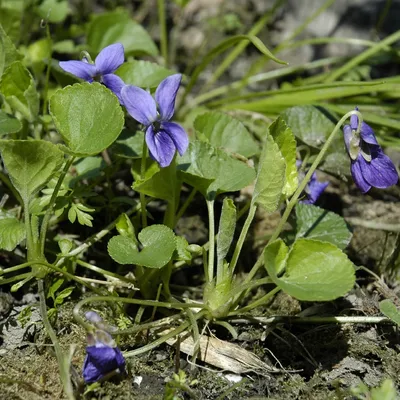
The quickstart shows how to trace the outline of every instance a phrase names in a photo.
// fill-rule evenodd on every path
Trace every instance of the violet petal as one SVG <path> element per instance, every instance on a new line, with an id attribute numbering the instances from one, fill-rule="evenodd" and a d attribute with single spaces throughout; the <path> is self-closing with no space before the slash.
<path id="1" fill-rule="evenodd" d="M 110 74 L 114 72 L 124 61 L 124 48 L 121 43 L 117 43 L 108 46 L 101 50 L 95 60 L 95 65 L 99 75 L 103 75 Z"/>
<path id="2" fill-rule="evenodd" d="M 315 175 L 315 179 L 311 179 L 309 182 L 308 187 L 308 199 L 303 201 L 305 202 L 303 203 L 310 204 L 315 204 L 318 199 L 324 191 L 329 184 L 329 182 L 320 182 L 316 179 Z"/>
<path id="3" fill-rule="evenodd" d="M 347 152 L 350 154 L 350 141 L 353 135 L 351 126 L 349 125 L 345 125 L 343 129 L 344 136 L 344 140 Z"/>
<path id="4" fill-rule="evenodd" d="M 102 81 L 104 85 L 114 93 L 118 98 L 121 104 L 123 105 L 123 103 L 121 95 L 121 90 L 125 85 L 124 81 L 118 76 L 114 74 L 107 74 L 102 77 Z"/>
<path id="5" fill-rule="evenodd" d="M 359 154 L 357 160 L 351 162 L 351 173 L 354 181 L 358 188 L 364 193 L 368 192 L 370 190 L 371 186 L 364 178 L 362 169 L 361 168 L 360 163 L 366 163 L 366 162 L 361 154 Z"/>
<path id="6" fill-rule="evenodd" d="M 150 152 L 151 157 L 159 163 L 161 167 L 166 167 L 170 165 L 172 161 L 175 154 L 176 148 L 174 142 L 166 131 L 162 130 L 155 132 L 152 126 L 149 126 L 146 132 L 145 139 Z"/>
<path id="7" fill-rule="evenodd" d="M 156 91 L 155 96 L 156 101 L 159 106 L 159 110 L 162 121 L 169 121 L 172 117 L 174 113 L 175 101 L 178 90 L 180 85 L 181 79 L 181 74 L 175 74 L 168 77 L 161 82 Z"/>
<path id="8" fill-rule="evenodd" d="M 82 61 L 62 61 L 58 64 L 63 70 L 79 78 L 89 81 L 96 75 L 96 67 L 92 64 Z"/>
<path id="9" fill-rule="evenodd" d="M 156 104 L 154 100 L 150 94 L 144 90 L 138 87 L 129 85 L 130 86 L 124 86 L 121 91 L 121 97 L 126 108 L 128 112 L 132 117 L 143 125 L 147 126 L 157 120 L 157 111 Z"/>
<path id="10" fill-rule="evenodd" d="M 372 186 L 378 188 L 386 188 L 390 186 L 395 185 L 398 181 L 398 174 L 395 167 L 393 163 L 388 156 L 386 156 L 380 148 L 376 150 L 371 152 L 372 160 L 368 163 L 362 156 L 359 162 L 361 171 L 366 182 Z"/>
<path id="11" fill-rule="evenodd" d="M 188 148 L 189 143 L 189 139 L 187 134 L 185 130 L 179 124 L 172 122 L 163 122 L 161 125 L 161 129 L 165 131 L 169 135 L 173 142 L 178 152 L 182 156 Z"/>

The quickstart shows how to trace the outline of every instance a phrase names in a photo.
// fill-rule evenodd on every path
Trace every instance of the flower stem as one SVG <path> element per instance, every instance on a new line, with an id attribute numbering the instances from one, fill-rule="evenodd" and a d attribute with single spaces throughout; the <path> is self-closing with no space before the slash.
<path id="1" fill-rule="evenodd" d="M 206 200 L 209 222 L 209 246 L 207 271 L 206 276 L 208 276 L 208 282 L 212 281 L 214 277 L 214 262 L 215 240 L 215 230 L 214 207 L 214 200 Z"/>
<path id="2" fill-rule="evenodd" d="M 142 155 L 140 173 L 141 180 L 145 179 L 146 166 L 147 152 L 147 146 L 146 141 L 144 136 L 142 151 Z M 142 225 L 142 229 L 146 227 L 147 227 L 147 221 L 146 200 L 145 195 L 144 193 L 140 193 L 141 215 Z"/>

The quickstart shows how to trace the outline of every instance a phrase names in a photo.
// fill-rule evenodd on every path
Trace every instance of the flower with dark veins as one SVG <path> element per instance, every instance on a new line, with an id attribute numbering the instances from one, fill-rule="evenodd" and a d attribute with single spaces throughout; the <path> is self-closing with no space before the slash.
<path id="1" fill-rule="evenodd" d="M 121 352 L 109 333 L 102 329 L 98 329 L 92 334 L 91 332 L 88 336 L 88 346 L 85 348 L 87 353 L 84 361 L 83 370 L 83 377 L 86 383 L 93 383 L 103 378 L 110 373 L 117 370 L 122 373 L 125 371 L 125 360 Z M 86 313 L 86 318 L 95 324 L 96 326 L 105 327 L 100 317 L 96 312 L 91 311 Z"/>
<path id="2" fill-rule="evenodd" d="M 187 149 L 189 142 L 188 137 L 184 129 L 178 124 L 170 121 L 174 113 L 176 95 L 180 86 L 181 78 L 181 74 L 176 74 L 168 77 L 161 82 L 156 91 L 154 100 L 152 96 L 146 91 L 138 87 L 128 85 L 122 88 L 121 95 L 124 104 L 128 112 L 131 116 L 145 127 L 146 131 L 145 138 L 151 157 L 159 163 L 161 167 L 166 167 L 170 165 L 177 150 L 181 156 Z"/>
<path id="3" fill-rule="evenodd" d="M 363 121 L 359 133 L 358 126 L 359 120 L 357 115 L 352 115 L 350 119 L 350 125 L 345 125 L 343 129 L 345 143 L 347 152 L 351 159 L 351 173 L 354 181 L 358 188 L 364 193 L 368 192 L 372 187 L 381 188 L 386 188 L 396 184 L 398 181 L 398 174 L 394 165 L 390 158 L 384 154 L 375 136 L 374 132 L 370 126 Z"/>
<path id="4" fill-rule="evenodd" d="M 121 78 L 114 73 L 124 61 L 124 48 L 122 44 L 118 43 L 107 46 L 101 50 L 97 56 L 93 64 L 88 61 L 85 56 L 82 61 L 77 61 L 73 60 L 69 61 L 63 61 L 59 62 L 60 67 L 65 71 L 77 77 L 85 80 L 90 83 L 96 80 L 100 81 L 116 95 L 122 104 L 120 94 L 122 88 L 125 84 Z"/>

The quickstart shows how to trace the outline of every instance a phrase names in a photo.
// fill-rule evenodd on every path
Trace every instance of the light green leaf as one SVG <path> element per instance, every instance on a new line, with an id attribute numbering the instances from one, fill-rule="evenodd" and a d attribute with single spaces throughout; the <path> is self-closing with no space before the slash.
<path id="1" fill-rule="evenodd" d="M 237 153 L 242 155 L 247 158 L 253 156 L 258 152 L 259 146 L 254 140 L 244 125 L 238 120 L 226 114 L 219 112 L 208 112 L 197 117 L 194 122 L 194 126 L 195 130 L 203 134 L 214 147 L 222 147 L 230 152 Z"/>
<path id="2" fill-rule="evenodd" d="M 123 44 L 126 55 L 135 54 L 146 54 L 154 56 L 158 54 L 158 50 L 155 44 L 146 30 L 132 19 L 126 11 L 116 11 L 105 13 L 95 16 L 89 25 L 87 33 L 87 42 L 93 52 L 98 53 L 105 47 L 111 44 L 118 43 Z"/>
<path id="3" fill-rule="evenodd" d="M 135 241 L 136 245 L 138 245 L 138 243 L 135 234 L 135 229 L 129 217 L 124 213 L 122 213 L 118 218 L 116 225 L 116 228 L 118 232 L 121 236 L 125 236 Z"/>
<path id="4" fill-rule="evenodd" d="M 25 239 L 26 235 L 25 225 L 15 217 L 11 215 L 1 212 L 0 219 L 0 248 L 9 251 L 13 251 L 17 245 Z"/>
<path id="5" fill-rule="evenodd" d="M 277 145 L 273 140 L 272 136 L 268 135 L 261 154 L 257 174 L 252 201 L 254 203 L 262 206 L 266 211 L 271 213 L 277 210 L 285 183 L 285 161 Z"/>
<path id="6" fill-rule="evenodd" d="M 190 262 L 192 258 L 192 254 L 188 249 L 189 246 L 187 241 L 184 237 L 180 236 L 176 236 L 175 239 L 176 245 L 176 249 L 174 253 L 173 258 L 175 260 L 181 261 Z"/>
<path id="7" fill-rule="evenodd" d="M 58 244 L 62 255 L 65 255 L 69 253 L 73 246 L 73 242 L 71 240 L 67 239 L 62 239 L 58 241 Z"/>
<path id="8" fill-rule="evenodd" d="M 219 225 L 217 240 L 217 263 L 218 267 L 217 270 L 221 270 L 224 260 L 227 255 L 234 237 L 235 230 L 236 224 L 236 208 L 233 200 L 228 198 L 224 198 L 220 220 Z"/>
<path id="9" fill-rule="evenodd" d="M 18 43 L 20 38 L 21 32 L 21 20 L 22 16 L 20 11 L 4 7 L 3 1 L 0 7 L 0 24 L 2 28 L 6 34 L 13 43 Z M 16 61 L 14 59 L 9 62 Z M 1 75 L 1 69 L 0 71 L 0 77 Z M 1 44 L 0 47 L 1 50 Z"/>
<path id="10" fill-rule="evenodd" d="M 388 318 L 394 322 L 399 326 L 400 326 L 400 311 L 391 300 L 387 299 L 385 299 L 379 303 L 379 307 L 381 312 Z"/>
<path id="11" fill-rule="evenodd" d="M 21 123 L 18 119 L 11 115 L 7 114 L 4 112 L 0 110 L 0 135 L 6 135 L 6 134 L 18 132 L 22 127 Z"/>
<path id="12" fill-rule="evenodd" d="M 225 152 L 215 148 L 206 142 L 196 141 L 189 144 L 189 148 L 182 157 L 177 157 L 177 167 L 181 175 L 183 180 L 197 189 L 205 196 L 209 198 L 213 198 L 220 193 L 236 191 L 241 189 L 252 182 L 255 176 L 254 170 L 242 162 L 230 156 Z"/>
<path id="13" fill-rule="evenodd" d="M 43 19 L 52 23 L 59 23 L 65 20 L 70 12 L 69 2 L 66 0 L 44 0 L 41 4 L 37 9 L 38 15 Z"/>
<path id="14" fill-rule="evenodd" d="M 282 117 L 278 117 L 269 127 L 269 131 L 275 142 L 278 146 L 281 153 L 285 160 L 286 164 L 285 174 L 286 178 L 285 185 L 283 189 L 283 193 L 286 198 L 290 197 L 294 193 L 298 186 L 298 177 L 296 163 L 296 141 L 292 131 L 286 124 Z"/>
<path id="15" fill-rule="evenodd" d="M 124 122 L 124 116 L 117 97 L 109 90 L 101 84 L 97 83 L 90 84 L 85 82 L 66 87 L 57 91 L 50 99 L 50 111 L 57 129 L 68 146 L 70 153 L 79 156 L 95 155 L 106 149 L 116 140 L 122 129 Z"/>
<path id="16" fill-rule="evenodd" d="M 159 65 L 148 61 L 140 60 L 133 60 L 123 64 L 116 72 L 117 75 L 121 77 L 126 84 L 137 86 L 145 88 L 154 88 L 158 86 L 162 80 L 175 73 L 175 72 Z"/>
<path id="17" fill-rule="evenodd" d="M 24 67 L 20 61 L 14 61 L 4 72 L 0 84 L 0 91 L 7 102 L 13 109 L 20 112 L 28 121 L 33 122 L 39 112 L 39 97 L 35 87 L 34 81 L 29 71 Z"/>
<path id="18" fill-rule="evenodd" d="M 353 264 L 342 251 L 335 246 L 329 243 L 306 239 L 298 239 L 292 246 L 286 261 L 286 269 L 284 275 L 279 278 L 270 273 L 271 278 L 277 286 L 290 295 L 302 301 L 328 301 L 333 300 L 347 293 L 353 286 L 355 282 L 355 269 Z M 267 266 L 271 257 L 265 253 L 265 261 L 268 272 L 272 272 L 272 268 Z"/>
<path id="19" fill-rule="evenodd" d="M 15 61 L 22 59 L 23 57 L 17 50 L 14 45 L 12 41 L 6 33 L 1 24 L 0 25 L 0 78 L 7 67 Z M 3 12 L 3 10 L 0 11 Z"/>
<path id="20" fill-rule="evenodd" d="M 44 186 L 61 167 L 64 159 L 64 154 L 57 146 L 49 142 L 40 140 L 0 140 L 0 151 L 5 167 L 14 186 L 18 191 L 25 203 Z"/>
<path id="21" fill-rule="evenodd" d="M 150 268 L 160 268 L 167 264 L 171 259 L 176 247 L 175 242 L 175 235 L 171 229 L 164 225 L 153 225 L 143 229 L 138 236 L 139 241 L 144 248 L 139 252 L 134 241 L 128 237 L 124 236 L 115 236 L 111 238 L 108 244 L 108 250 L 109 254 L 114 260 L 120 264 L 135 264 Z"/>
<path id="22" fill-rule="evenodd" d="M 329 242 L 342 249 L 346 248 L 350 241 L 352 236 L 352 234 L 348 228 L 346 223 L 342 217 L 332 212 L 320 208 L 314 205 L 298 203 L 296 206 L 296 217 L 297 227 L 296 238 L 304 237 L 305 238 Z"/>

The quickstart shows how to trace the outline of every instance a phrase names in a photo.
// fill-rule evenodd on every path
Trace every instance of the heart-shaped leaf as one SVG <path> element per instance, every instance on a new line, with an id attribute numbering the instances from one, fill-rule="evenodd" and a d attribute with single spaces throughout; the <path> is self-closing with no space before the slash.
<path id="1" fill-rule="evenodd" d="M 306 239 L 298 239 L 291 248 L 289 253 L 286 258 L 287 251 L 281 243 L 268 245 L 265 252 L 265 265 L 270 277 L 277 286 L 290 295 L 302 301 L 328 301 L 333 300 L 347 293 L 353 286 L 355 282 L 355 269 L 353 264 L 342 251 L 335 246 L 329 243 Z M 276 274 L 277 269 L 282 270 L 282 263 L 285 263 L 285 272 L 283 276 L 278 278 Z"/>
<path id="2" fill-rule="evenodd" d="M 296 208 L 296 215 L 297 229 L 296 238 L 303 237 L 311 239 L 329 242 L 343 249 L 349 244 L 352 234 L 349 230 L 346 223 L 343 218 L 336 214 L 313 205 L 297 203 Z"/>
<path id="3" fill-rule="evenodd" d="M 23 200 L 26 202 L 46 184 L 52 177 L 56 171 L 59 171 L 64 159 L 64 153 L 55 145 L 49 142 L 40 140 L 0 140 L 0 150 L 3 161 L 14 187 L 18 190 Z"/>
<path id="4" fill-rule="evenodd" d="M 108 89 L 104 86 L 98 83 L 91 84 L 86 82 L 72 85 L 59 90 L 50 98 L 50 111 L 57 129 L 68 147 L 70 153 L 79 156 L 95 155 L 101 152 L 111 145 L 117 138 L 121 131 L 124 123 L 124 116 L 117 97 Z"/>
<path id="5" fill-rule="evenodd" d="M 164 225 L 153 225 L 143 229 L 138 236 L 139 241 L 144 248 L 139 251 L 134 241 L 130 238 L 126 236 L 115 236 L 111 238 L 108 244 L 108 253 L 114 260 L 120 264 L 131 264 L 138 265 L 150 268 L 160 268 L 167 264 L 171 259 L 176 247 L 175 240 L 175 235 L 171 229 Z"/>

